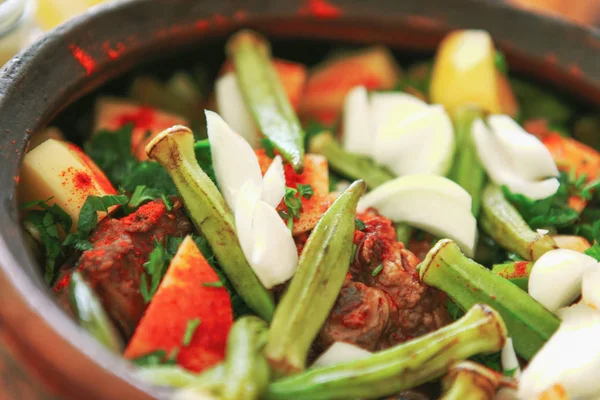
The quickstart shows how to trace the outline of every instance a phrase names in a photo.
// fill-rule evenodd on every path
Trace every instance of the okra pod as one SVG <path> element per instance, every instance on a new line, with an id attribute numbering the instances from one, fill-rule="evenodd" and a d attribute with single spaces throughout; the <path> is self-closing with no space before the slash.
<path id="1" fill-rule="evenodd" d="M 542 234 L 535 232 L 530 228 L 516 209 L 505 197 L 500 187 L 489 183 L 483 192 L 482 211 L 480 218 L 480 223 L 484 231 L 496 241 L 501 246 L 507 250 L 515 252 L 526 260 L 535 261 L 544 254 L 549 251 L 557 248 L 556 244 L 551 236 Z"/>
<path id="2" fill-rule="evenodd" d="M 228 337 L 225 367 L 224 385 L 221 395 L 222 400 L 250 400 L 259 398 L 269 384 L 270 372 L 268 363 L 263 353 L 263 349 L 267 339 L 268 327 L 264 321 L 254 316 L 246 316 L 237 320 L 231 330 Z"/>
<path id="3" fill-rule="evenodd" d="M 120 354 L 123 349 L 123 343 L 116 330 L 102 306 L 101 302 L 93 291 L 84 280 L 79 271 L 74 271 L 71 275 L 69 286 L 69 302 L 76 318 L 80 326 L 97 339 L 97 340 L 108 348 Z"/>
<path id="4" fill-rule="evenodd" d="M 276 310 L 271 327 L 265 352 L 274 373 L 280 376 L 298 372 L 304 369 L 308 350 L 324 323 L 338 296 L 349 268 L 355 227 L 356 209 L 359 200 L 366 188 L 364 181 L 356 181 L 343 193 L 339 196 L 318 222 L 307 242 L 300 258 L 297 271 Z"/>
<path id="5" fill-rule="evenodd" d="M 256 276 L 244 256 L 236 234 L 233 214 L 216 186 L 198 164 L 194 154 L 194 138 L 191 130 L 182 126 L 174 126 L 155 137 L 146 147 L 146 151 L 150 159 L 155 160 L 165 168 L 173 180 L 196 228 L 205 236 L 222 268 L 236 291 L 244 300 L 259 316 L 267 321 L 271 320 L 274 310 L 273 300 L 269 292 L 265 289 Z"/>
<path id="6" fill-rule="evenodd" d="M 461 318 L 450 325 L 425 335 L 376 353 L 366 358 L 330 366 L 311 369 L 303 373 L 274 382 L 269 387 L 265 397 L 270 400 L 289 399 L 300 400 L 343 399 L 352 398 L 371 399 L 394 394 L 442 376 L 455 361 L 465 359 L 480 353 L 491 353 L 499 351 L 504 345 L 506 338 L 506 329 L 500 315 L 490 307 L 485 305 L 476 305 Z"/>
<path id="7" fill-rule="evenodd" d="M 260 130 L 273 144 L 281 153 L 284 158 L 291 163 L 296 172 L 301 172 L 303 168 L 305 134 L 283 87 L 279 77 L 272 63 L 270 46 L 266 38 L 246 29 L 235 34 L 228 42 L 226 46 L 228 57 L 232 60 L 235 67 L 236 77 L 247 106 Z"/>
<path id="8" fill-rule="evenodd" d="M 449 178 L 460 185 L 471 195 L 472 201 L 472 211 L 474 216 L 477 217 L 479 213 L 481 204 L 481 196 L 484 186 L 486 178 L 486 172 L 479 159 L 471 134 L 471 129 L 473 122 L 483 116 L 481 109 L 475 106 L 464 106 L 456 109 L 452 114 L 452 118 L 455 132 L 456 148 L 461 150 L 456 155 L 449 176 Z"/>
<path id="9" fill-rule="evenodd" d="M 516 387 L 516 383 L 512 378 L 505 377 L 501 374 L 470 361 L 463 361 L 451 367 L 450 371 L 442 380 L 442 388 L 444 393 L 439 400 L 494 400 L 497 389 L 501 386 Z"/>
<path id="10" fill-rule="evenodd" d="M 475 304 L 488 304 L 500 313 L 508 329 L 510 335 L 514 340 L 516 352 L 525 359 L 530 359 L 544 344 L 558 328 L 560 320 L 525 292 L 505 279 L 465 256 L 456 243 L 448 239 L 443 239 L 437 243 L 418 267 L 419 273 L 422 281 L 445 292 L 452 300 L 464 310 L 471 308 Z"/>
<path id="11" fill-rule="evenodd" d="M 315 136 L 310 140 L 309 147 L 309 152 L 323 155 L 327 160 L 330 168 L 336 172 L 346 177 L 353 179 L 362 179 L 371 190 L 382 184 L 395 178 L 395 175 L 386 168 L 375 163 L 372 158 L 354 153 L 348 152 L 341 147 L 332 134 L 328 132 L 324 132 Z"/>
<path id="12" fill-rule="evenodd" d="M 492 272 L 506 279 L 520 288 L 525 291 L 528 291 L 528 280 L 533 266 L 533 262 L 521 261 L 514 262 L 509 262 L 492 266 Z"/>

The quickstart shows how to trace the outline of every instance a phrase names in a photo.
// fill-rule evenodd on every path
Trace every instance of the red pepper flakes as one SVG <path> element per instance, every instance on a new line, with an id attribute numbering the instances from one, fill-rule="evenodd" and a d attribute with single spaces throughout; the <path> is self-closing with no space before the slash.
<path id="1" fill-rule="evenodd" d="M 91 180 L 95 182 L 100 192 L 102 192 L 102 195 L 112 195 L 117 194 L 117 191 L 101 169 L 94 163 L 84 151 L 77 146 L 69 142 L 68 146 L 69 150 L 73 152 L 80 161 L 88 168 L 91 175 L 89 175 Z"/>
<path id="2" fill-rule="evenodd" d="M 69 49 L 73 55 L 76 60 L 85 69 L 88 76 L 92 74 L 96 68 L 96 63 L 94 59 L 86 52 L 78 46 L 74 44 L 69 45 Z"/>

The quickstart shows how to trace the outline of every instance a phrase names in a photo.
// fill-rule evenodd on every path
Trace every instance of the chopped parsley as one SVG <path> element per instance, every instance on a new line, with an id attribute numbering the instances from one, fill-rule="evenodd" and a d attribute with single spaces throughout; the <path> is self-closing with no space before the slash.
<path id="1" fill-rule="evenodd" d="M 357 245 L 353 243 L 351 249 L 351 263 L 354 262 L 357 249 Z"/>
<path id="2" fill-rule="evenodd" d="M 129 207 L 133 208 L 137 208 L 146 202 L 154 200 L 162 196 L 160 190 L 149 188 L 144 185 L 136 186 L 136 187 L 133 193 L 130 198 L 129 203 Z"/>
<path id="3" fill-rule="evenodd" d="M 366 228 L 366 224 L 361 220 L 357 218 L 355 221 L 355 225 L 356 229 L 360 231 L 364 231 Z"/>
<path id="4" fill-rule="evenodd" d="M 157 350 L 139 357 L 132 360 L 133 364 L 139 367 L 152 367 L 157 366 L 164 365 L 167 354 L 165 350 Z"/>
<path id="5" fill-rule="evenodd" d="M 172 211 L 173 207 L 173 204 L 171 200 L 167 195 L 163 193 L 161 196 L 161 198 L 165 206 L 167 211 Z"/>
<path id="6" fill-rule="evenodd" d="M 129 198 L 124 195 L 109 195 L 100 197 L 89 195 L 87 198 L 82 207 L 79 215 L 78 228 L 78 234 L 87 237 L 98 224 L 98 212 L 105 212 L 108 216 L 109 212 L 109 208 L 118 205 L 124 205 L 129 202 Z"/>
<path id="7" fill-rule="evenodd" d="M 293 223 L 295 219 L 299 218 L 303 208 L 301 198 L 310 199 L 314 193 L 312 186 L 305 184 L 298 184 L 296 188 L 286 187 L 286 191 L 283 200 L 286 209 L 279 211 L 280 216 L 287 221 L 287 225 L 290 230 L 293 230 Z"/>
<path id="8" fill-rule="evenodd" d="M 156 246 L 150 254 L 148 261 L 143 265 L 146 273 L 142 275 L 140 290 L 145 302 L 149 303 L 156 292 L 157 291 L 161 281 L 165 274 L 172 258 L 167 252 L 164 247 L 160 242 L 156 242 Z"/>
<path id="9" fill-rule="evenodd" d="M 260 139 L 260 144 L 263 148 L 265 150 L 265 154 L 270 158 L 272 159 L 275 157 L 274 150 L 274 146 L 270 139 L 269 139 L 265 137 Z"/>
<path id="10" fill-rule="evenodd" d="M 384 269 L 383 264 L 381 264 L 375 268 L 372 272 L 372 276 L 375 277 Z"/>
<path id="11" fill-rule="evenodd" d="M 223 282 L 219 281 L 215 281 L 217 282 L 206 282 L 201 285 L 204 287 L 209 287 L 220 288 L 224 287 L 224 286 Z"/>
<path id="12" fill-rule="evenodd" d="M 308 184 L 298 184 L 297 187 L 298 192 L 299 196 L 300 196 L 306 199 L 310 199 L 314 194 L 314 192 L 312 186 Z"/>
<path id="13" fill-rule="evenodd" d="M 201 322 L 201 321 L 198 317 L 194 319 L 188 320 L 186 327 L 186 328 L 182 342 L 183 347 L 188 347 L 191 343 L 193 337 L 197 329 Z"/>
<path id="14" fill-rule="evenodd" d="M 495 54 L 495 58 L 494 58 L 496 69 L 503 74 L 507 74 L 508 72 L 508 64 L 505 57 L 503 52 L 496 50 Z"/>

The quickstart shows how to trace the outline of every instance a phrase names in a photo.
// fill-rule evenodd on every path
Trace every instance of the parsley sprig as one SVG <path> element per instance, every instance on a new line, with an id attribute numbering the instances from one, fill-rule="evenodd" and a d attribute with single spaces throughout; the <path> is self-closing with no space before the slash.
<path id="1" fill-rule="evenodd" d="M 279 211 L 280 216 L 287 221 L 288 227 L 292 232 L 294 220 L 299 218 L 303 208 L 301 198 L 310 199 L 314 194 L 312 186 L 307 184 L 298 184 L 296 188 L 286 187 L 286 191 L 283 200 L 285 209 Z"/>

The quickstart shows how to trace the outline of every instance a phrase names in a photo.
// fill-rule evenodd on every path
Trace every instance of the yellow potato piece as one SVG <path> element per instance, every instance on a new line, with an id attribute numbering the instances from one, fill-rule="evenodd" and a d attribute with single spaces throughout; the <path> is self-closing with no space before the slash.
<path id="1" fill-rule="evenodd" d="M 441 43 L 436 56 L 431 80 L 430 95 L 432 102 L 444 105 L 449 111 L 453 111 L 456 107 L 467 104 L 476 104 L 488 112 L 500 114 L 516 115 L 518 105 L 506 78 L 497 69 L 495 63 L 495 48 L 491 37 L 487 32 L 479 30 L 466 30 L 451 33 Z"/>
<path id="2" fill-rule="evenodd" d="M 76 230 L 80 210 L 89 195 L 102 196 L 116 194 L 116 191 L 106 176 L 90 158 L 78 147 L 70 143 L 53 139 L 48 139 L 25 155 L 21 171 L 19 187 L 19 199 L 22 203 L 39 200 L 45 200 L 51 198 L 48 205 L 57 204 L 73 219 L 73 226 L 72 230 Z"/>
<path id="3" fill-rule="evenodd" d="M 553 237 L 558 247 L 564 249 L 568 249 L 579 252 L 583 252 L 591 247 L 591 245 L 587 239 L 583 237 L 579 236 L 567 235 L 555 235 Z"/>

